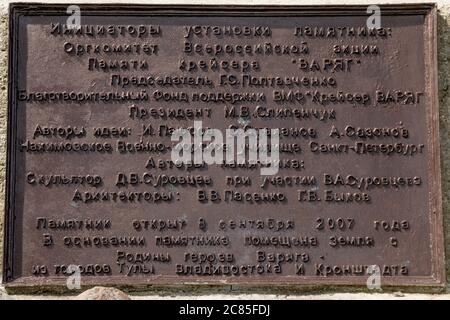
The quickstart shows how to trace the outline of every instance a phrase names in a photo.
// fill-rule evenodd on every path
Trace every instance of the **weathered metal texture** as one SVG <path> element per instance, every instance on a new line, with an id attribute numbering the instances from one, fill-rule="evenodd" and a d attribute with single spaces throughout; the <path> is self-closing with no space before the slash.
<path id="1" fill-rule="evenodd" d="M 83 34 L 68 35 L 50 24 L 66 23 L 65 6 L 14 6 L 11 10 L 9 137 L 4 278 L 8 285 L 65 284 L 67 265 L 82 265 L 82 284 L 310 284 L 367 284 L 369 266 L 379 266 L 382 285 L 443 285 L 444 278 L 436 73 L 436 14 L 433 5 L 382 6 L 382 27 L 372 36 L 355 35 L 366 26 L 366 7 L 231 7 L 81 6 L 81 25 L 93 25 L 94 35 L 85 29 Z M 290 134 L 279 139 L 292 152 L 281 152 L 281 159 L 299 168 L 280 168 L 277 177 L 261 176 L 259 169 L 231 169 L 215 165 L 193 170 L 152 168 L 150 160 L 170 160 L 170 147 L 164 152 L 119 152 L 120 143 L 159 142 L 166 147 L 174 145 L 164 127 L 192 127 L 194 119 L 204 121 L 202 126 L 224 130 L 230 127 L 285 128 L 287 133 L 302 129 L 305 136 Z M 209 78 L 214 87 L 188 84 L 159 86 L 158 82 L 118 85 L 116 75 L 123 77 L 176 76 Z M 150 95 L 149 101 L 82 101 L 70 92 L 132 92 L 137 95 L 143 89 Z M 64 144 L 86 143 L 111 144 L 111 151 L 36 151 L 33 143 Z M 193 186 L 169 182 L 164 186 L 153 187 L 160 175 L 211 179 L 211 184 Z M 164 118 L 158 112 L 174 109 L 202 108 L 202 117 Z M 241 97 L 248 92 L 266 96 L 258 101 L 213 101 L 208 98 L 219 93 Z M 143 237 L 143 246 L 114 244 L 114 237 Z M 123 200 L 121 194 L 146 197 L 171 196 L 171 201 Z M 274 78 L 301 78 L 298 84 L 280 84 Z M 262 193 L 276 195 L 277 201 L 261 201 Z M 102 25 L 115 31 L 115 35 L 97 32 Z M 334 101 L 331 94 L 341 97 L 340 92 L 348 93 L 344 101 Z M 111 53 L 111 48 L 127 47 L 129 51 Z M 211 201 L 211 190 L 217 192 L 221 200 Z M 224 49 L 216 54 L 207 51 L 207 47 Z M 80 134 L 67 137 L 69 126 Z M 186 41 L 192 43 L 193 52 L 186 53 Z M 396 101 L 383 102 L 390 92 Z M 251 181 L 249 185 L 236 185 L 240 180 Z M 38 93 L 53 93 L 42 100 Z M 198 198 L 203 190 L 209 199 Z M 164 224 L 174 228 L 158 230 Z M 365 92 L 371 99 L 362 102 Z M 94 229 L 86 228 L 95 219 Z M 104 135 L 94 135 L 98 127 Z M 327 103 L 315 98 L 328 97 Z M 51 178 L 55 185 L 45 186 Z M 263 54 L 255 50 L 261 44 Z M 182 67 L 182 59 L 191 70 Z M 322 84 L 310 84 L 317 78 Z M 117 61 L 123 68 L 114 69 Z M 101 177 L 97 185 L 93 176 Z M 300 115 L 312 111 L 309 117 Z"/>

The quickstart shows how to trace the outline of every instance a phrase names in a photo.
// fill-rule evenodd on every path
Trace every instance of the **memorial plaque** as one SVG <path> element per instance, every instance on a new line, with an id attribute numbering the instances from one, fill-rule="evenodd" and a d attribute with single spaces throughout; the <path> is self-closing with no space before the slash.
<path id="1" fill-rule="evenodd" d="M 366 285 L 370 275 L 380 276 L 381 285 L 444 285 L 442 218 L 439 157 L 436 43 L 436 8 L 431 5 L 380 6 L 380 15 L 361 6 L 318 7 L 210 7 L 118 6 L 84 5 L 68 14 L 64 5 L 12 5 L 10 25 L 10 65 L 7 197 L 4 278 L 8 286 L 65 284 L 70 274 L 79 271 L 82 284 L 235 284 L 268 285 L 337 284 Z M 258 159 L 223 158 L 222 162 L 212 163 L 206 152 L 208 146 L 221 147 L 208 155 L 216 157 L 233 151 L 241 137 L 245 144 L 244 157 L 251 152 L 249 132 L 258 132 Z M 183 161 L 173 156 L 183 139 L 175 134 L 187 131 L 191 143 L 183 141 Z M 224 134 L 211 140 L 206 138 L 213 128 Z M 237 134 L 230 143 L 228 131 Z M 263 156 L 280 156 L 265 162 Z"/>

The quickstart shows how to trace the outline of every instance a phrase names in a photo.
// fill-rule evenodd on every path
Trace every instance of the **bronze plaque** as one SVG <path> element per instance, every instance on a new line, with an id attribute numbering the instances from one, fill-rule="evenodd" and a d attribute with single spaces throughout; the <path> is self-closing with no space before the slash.
<path id="1" fill-rule="evenodd" d="M 225 7 L 104 6 L 84 5 L 67 15 L 65 6 L 13 5 L 10 18 L 10 80 L 6 230 L 4 280 L 11 286 L 65 284 L 78 270 L 82 284 L 178 284 L 321 285 L 340 284 L 363 285 L 380 280 L 380 285 L 441 285 L 445 284 L 439 157 L 436 46 L 436 8 L 431 5 L 382 6 L 378 17 L 361 6 L 317 7 Z M 251 131 L 271 133 L 267 141 L 275 141 L 274 128 L 279 132 L 277 172 L 262 175 L 263 161 L 208 163 L 204 161 L 174 161 L 172 135 L 180 128 L 188 129 L 190 136 L 203 138 L 206 129 Z M 225 153 L 230 144 L 216 140 Z M 195 140 L 185 154 L 195 150 Z"/>

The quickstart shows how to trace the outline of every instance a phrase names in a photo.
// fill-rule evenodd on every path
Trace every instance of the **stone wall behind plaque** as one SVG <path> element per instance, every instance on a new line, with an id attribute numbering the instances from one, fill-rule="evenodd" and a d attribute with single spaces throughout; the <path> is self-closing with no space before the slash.
<path id="1" fill-rule="evenodd" d="M 230 4 L 243 5 L 315 5 L 326 4 L 330 5 L 357 4 L 361 5 L 382 3 L 388 4 L 436 2 L 438 6 L 438 42 L 439 86 L 440 138 L 443 205 L 447 282 L 450 278 L 450 0 L 423 1 L 407 0 L 382 1 L 376 0 L 227 0 L 151 0 L 137 0 L 129 1 L 117 0 L 89 1 L 71 0 L 49 1 L 41 0 L 42 3 L 65 3 L 69 4 L 84 3 L 122 3 L 145 4 L 183 4 L 232 5 Z M 18 1 L 0 0 L 0 273 L 2 269 L 3 255 L 4 207 L 6 164 L 7 107 L 8 59 L 8 11 L 9 3 Z M 23 2 L 37 2 L 35 1 L 20 1 Z"/>

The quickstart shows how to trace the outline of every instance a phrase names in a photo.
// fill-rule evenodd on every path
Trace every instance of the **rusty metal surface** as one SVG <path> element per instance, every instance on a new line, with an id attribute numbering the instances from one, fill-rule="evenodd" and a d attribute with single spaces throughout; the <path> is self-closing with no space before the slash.
<path id="1" fill-rule="evenodd" d="M 366 25 L 365 7 L 195 7 L 81 6 L 82 33 L 72 35 L 61 27 L 68 19 L 62 6 L 13 7 L 11 13 L 10 97 L 7 220 L 4 280 L 10 285 L 65 284 L 69 265 L 81 266 L 82 284 L 171 284 L 194 283 L 229 284 L 366 284 L 369 266 L 378 266 L 382 285 L 439 285 L 444 283 L 437 113 L 435 7 L 421 5 L 382 7 L 382 26 L 372 36 L 357 35 Z M 191 127 L 200 119 L 204 128 L 284 128 L 280 142 L 284 146 L 280 156 L 284 165 L 275 176 L 261 176 L 259 169 L 228 168 L 216 165 L 193 169 L 158 167 L 159 161 L 170 161 L 170 128 Z M 209 78 L 213 85 L 175 84 L 157 82 L 165 77 Z M 149 100 L 105 100 L 98 96 L 125 92 L 135 96 L 145 91 Z M 139 143 L 151 143 L 166 151 L 122 150 L 126 143 L 134 150 Z M 197 116 L 175 117 L 169 110 L 185 114 L 188 109 L 199 109 Z M 82 144 L 89 149 L 95 143 L 95 151 L 67 151 Z M 278 83 L 299 77 L 298 83 Z M 195 186 L 179 181 L 196 180 Z M 164 186 L 155 184 L 168 178 Z M 245 99 L 255 93 L 258 99 Z M 60 152 L 50 148 L 67 148 Z"/>

